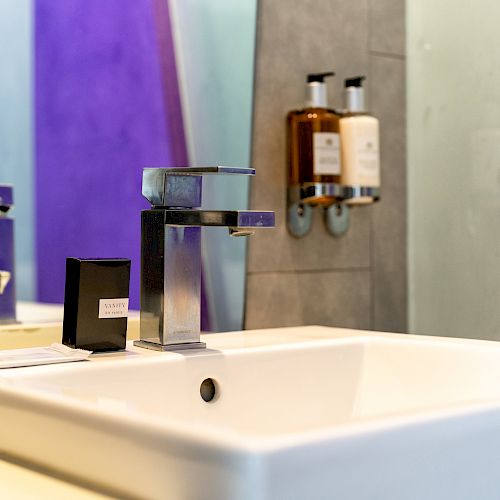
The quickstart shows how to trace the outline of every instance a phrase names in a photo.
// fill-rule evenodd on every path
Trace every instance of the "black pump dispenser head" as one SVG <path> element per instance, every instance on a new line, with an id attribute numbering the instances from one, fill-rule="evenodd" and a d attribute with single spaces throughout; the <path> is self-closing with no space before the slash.
<path id="1" fill-rule="evenodd" d="M 364 76 L 356 76 L 358 77 L 346 78 L 344 84 L 345 88 L 350 87 L 362 87 L 362 82 L 367 78 Z"/>
<path id="2" fill-rule="evenodd" d="M 344 105 L 345 109 L 349 112 L 357 113 L 361 113 L 365 112 L 364 94 L 364 90 L 362 86 L 362 82 L 367 78 L 364 76 L 358 76 L 354 77 L 345 79 L 344 84 Z"/>
<path id="3" fill-rule="evenodd" d="M 321 73 L 309 74 L 307 76 L 307 82 L 309 83 L 314 82 L 318 82 L 323 83 L 325 77 L 333 76 L 336 74 L 333 72 L 323 72 L 325 73 Z"/>
<path id="4" fill-rule="evenodd" d="M 307 75 L 307 86 L 306 107 L 317 108 L 327 108 L 327 99 L 326 84 L 324 83 L 324 79 L 330 76 L 334 76 L 335 72 L 325 72 L 323 73 L 316 73 Z"/>

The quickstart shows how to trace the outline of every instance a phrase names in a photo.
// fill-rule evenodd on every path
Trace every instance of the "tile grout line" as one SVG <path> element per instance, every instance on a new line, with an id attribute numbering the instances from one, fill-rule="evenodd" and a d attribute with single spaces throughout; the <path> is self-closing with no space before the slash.
<path id="1" fill-rule="evenodd" d="M 375 330 L 375 282 L 374 259 L 374 208 L 372 204 L 370 211 L 369 238 L 368 237 L 369 245 L 369 252 L 370 266 L 369 283 L 370 297 L 369 302 L 370 306 L 369 311 L 369 320 L 371 329 Z M 370 51 L 370 47 L 368 47 L 369 60 L 368 63 L 370 74 L 373 75 L 373 67 L 372 69 L 373 62 L 370 56 L 376 51 Z M 372 27 L 371 21 L 372 17 L 372 3 L 370 0 L 370 31 Z M 373 106 L 373 95 L 374 93 L 371 88 L 370 93 L 370 102 Z"/>
<path id="2" fill-rule="evenodd" d="M 313 269 L 299 270 L 295 269 L 287 270 L 276 270 L 254 271 L 248 271 L 247 275 L 254 275 L 277 274 L 316 274 L 336 272 L 366 272 L 371 270 L 371 266 L 361 267 L 337 268 Z"/>
<path id="3" fill-rule="evenodd" d="M 373 50 L 369 50 L 368 52 L 370 56 L 381 57 L 381 58 L 392 59 L 403 61 L 407 60 L 406 59 L 406 55 L 402 54 L 397 54 L 380 51 Z"/>
<path id="4" fill-rule="evenodd" d="M 368 29 L 367 46 L 366 49 L 369 56 L 370 52 L 373 28 L 372 30 L 372 17 L 373 19 L 372 13 L 373 9 L 372 8 L 372 0 L 367 0 L 368 7 L 367 9 L 368 17 L 367 21 Z"/>
<path id="5" fill-rule="evenodd" d="M 369 245 L 370 265 L 370 323 L 373 330 L 375 329 L 375 297 L 376 291 L 374 263 L 374 211 L 374 207 L 372 207 L 370 218 Z"/>

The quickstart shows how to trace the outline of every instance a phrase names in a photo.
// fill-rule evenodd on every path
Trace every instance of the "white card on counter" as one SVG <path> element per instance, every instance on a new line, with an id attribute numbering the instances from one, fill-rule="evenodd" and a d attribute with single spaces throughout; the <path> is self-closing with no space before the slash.
<path id="1" fill-rule="evenodd" d="M 62 344 L 55 343 L 48 347 L 30 348 L 15 349 L 0 351 L 0 369 L 5 368 L 12 368 L 41 365 L 80 361 L 88 359 L 92 351 L 71 348 Z"/>

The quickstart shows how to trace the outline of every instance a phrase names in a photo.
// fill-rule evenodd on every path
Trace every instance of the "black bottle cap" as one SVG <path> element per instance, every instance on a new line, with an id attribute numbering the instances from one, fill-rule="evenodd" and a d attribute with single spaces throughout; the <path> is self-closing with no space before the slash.
<path id="1" fill-rule="evenodd" d="M 325 73 L 321 73 L 309 74 L 307 76 L 307 81 L 308 83 L 315 82 L 324 82 L 324 78 L 329 76 L 333 76 L 336 74 L 333 72 L 323 72 Z"/>
<path id="2" fill-rule="evenodd" d="M 346 88 L 349 87 L 362 87 L 362 82 L 367 78 L 364 76 L 356 76 L 358 77 L 354 77 L 345 79 L 345 81 L 344 85 Z"/>

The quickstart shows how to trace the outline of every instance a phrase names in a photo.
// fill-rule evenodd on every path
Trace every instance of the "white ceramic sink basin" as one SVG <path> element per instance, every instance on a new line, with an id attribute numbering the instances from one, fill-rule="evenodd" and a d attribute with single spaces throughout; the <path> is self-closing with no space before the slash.
<path id="1" fill-rule="evenodd" d="M 0 451 L 92 484 L 122 497 L 211 500 L 412 499 L 498 499 L 500 492 L 500 349 L 496 343 L 375 333 L 317 327 L 206 335 L 208 350 L 177 353 L 158 353 L 131 347 L 128 352 L 95 356 L 91 362 L 5 370 L 0 373 Z M 199 387 L 206 378 L 214 380 L 216 393 L 212 402 L 203 401 Z"/>

